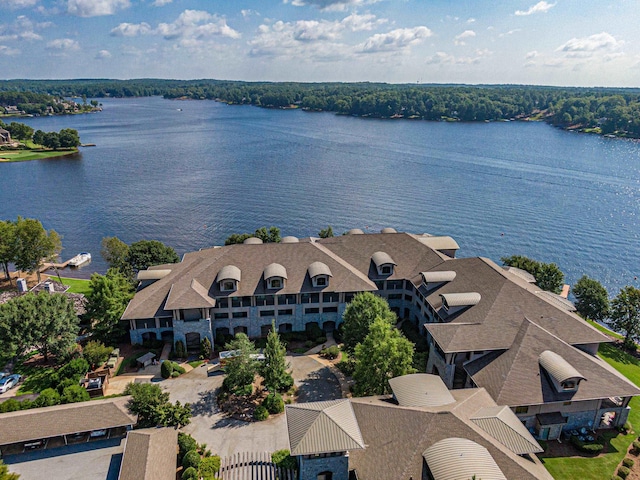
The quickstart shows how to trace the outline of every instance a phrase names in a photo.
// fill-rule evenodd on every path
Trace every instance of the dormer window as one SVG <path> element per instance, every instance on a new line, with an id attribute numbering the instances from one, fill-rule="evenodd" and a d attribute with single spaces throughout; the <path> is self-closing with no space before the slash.
<path id="1" fill-rule="evenodd" d="M 545 371 L 552 384 L 558 392 L 572 392 L 577 390 L 581 381 L 586 380 L 575 368 L 560 355 L 550 350 L 544 350 L 539 357 L 539 364 Z"/>
<path id="2" fill-rule="evenodd" d="M 308 266 L 308 273 L 312 283 L 312 287 L 326 287 L 329 283 L 329 279 L 332 275 L 331 271 L 327 265 L 321 262 L 315 262 Z"/>
<path id="3" fill-rule="evenodd" d="M 384 276 L 388 276 L 394 274 L 394 267 L 397 265 L 387 252 L 377 251 L 372 256 L 372 260 L 376 267 L 378 275 Z"/>
<path id="4" fill-rule="evenodd" d="M 227 265 L 222 268 L 218 273 L 217 278 L 217 282 L 219 283 L 219 287 L 220 291 L 225 292 L 229 292 L 238 290 L 238 285 L 241 279 L 241 272 L 239 268 L 233 265 Z"/>
<path id="5" fill-rule="evenodd" d="M 431 271 L 429 272 L 421 272 L 422 279 L 425 286 L 427 290 L 435 289 L 442 286 L 446 283 L 450 282 L 454 280 L 456 276 L 456 271 Z"/>
<path id="6" fill-rule="evenodd" d="M 287 273 L 285 267 L 280 264 L 276 263 L 272 263 L 266 267 L 263 274 L 266 284 L 266 288 L 271 289 L 280 289 L 284 288 L 287 277 Z"/>

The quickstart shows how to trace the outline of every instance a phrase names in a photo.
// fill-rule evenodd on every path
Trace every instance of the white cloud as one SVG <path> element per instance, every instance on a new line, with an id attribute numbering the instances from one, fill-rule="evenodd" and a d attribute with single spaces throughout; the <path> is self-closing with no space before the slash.
<path id="1" fill-rule="evenodd" d="M 540 54 L 536 50 L 528 52 L 525 56 L 525 59 L 530 59 L 538 57 Z"/>
<path id="2" fill-rule="evenodd" d="M 321 10 L 332 11 L 343 11 L 348 9 L 348 8 L 361 6 L 367 4 L 374 4 L 382 0 L 282 0 L 286 3 L 290 3 L 295 6 L 313 6 Z"/>
<path id="3" fill-rule="evenodd" d="M 159 7 L 172 3 L 173 0 L 156 0 L 151 4 L 154 6 Z"/>
<path id="4" fill-rule="evenodd" d="M 471 30 L 465 30 L 465 31 L 455 37 L 454 38 L 454 44 L 457 45 L 461 46 L 466 44 L 465 39 L 472 38 L 476 36 L 476 35 L 475 31 Z"/>
<path id="5" fill-rule="evenodd" d="M 17 41 L 24 40 L 33 41 L 42 40 L 42 37 L 35 30 L 41 30 L 52 26 L 52 22 L 43 22 L 37 23 L 32 21 L 27 17 L 23 15 L 19 15 L 12 24 L 0 24 L 0 41 Z"/>
<path id="6" fill-rule="evenodd" d="M 341 24 L 353 31 L 368 31 L 372 30 L 376 27 L 388 22 L 388 19 L 377 19 L 375 15 L 371 14 L 365 14 L 361 15 L 354 13 L 342 19 Z"/>
<path id="7" fill-rule="evenodd" d="M 110 32 L 110 36 L 121 37 L 130 37 L 152 33 L 152 28 L 148 23 L 144 22 L 139 24 L 123 23 L 114 28 Z"/>
<path id="8" fill-rule="evenodd" d="M 569 55 L 582 54 L 585 56 L 591 56 L 596 53 L 613 53 L 617 52 L 621 49 L 625 42 L 616 40 L 610 33 L 603 32 L 601 33 L 592 35 L 588 37 L 577 38 L 573 38 L 556 49 L 556 52 L 563 52 Z"/>
<path id="9" fill-rule="evenodd" d="M 551 4 L 543 0 L 542 0 L 525 11 L 521 10 L 517 10 L 514 15 L 521 16 L 526 16 L 538 13 L 546 13 L 557 4 L 555 3 Z"/>
<path id="10" fill-rule="evenodd" d="M 20 52 L 20 50 L 3 45 L 0 45 L 0 56 L 9 56 L 18 55 Z"/>
<path id="11" fill-rule="evenodd" d="M 95 58 L 99 60 L 108 59 L 112 57 L 112 54 L 107 50 L 101 50 L 96 54 Z"/>
<path id="12" fill-rule="evenodd" d="M 67 12 L 72 15 L 83 17 L 89 17 L 111 15 L 115 14 L 118 10 L 127 8 L 131 5 L 129 0 L 68 0 L 67 7 Z"/>
<path id="13" fill-rule="evenodd" d="M 242 9 L 241 12 L 243 18 L 247 18 L 251 16 L 260 16 L 260 13 L 252 9 Z"/>
<path id="14" fill-rule="evenodd" d="M 457 57 L 441 51 L 437 52 L 426 60 L 426 64 L 445 65 L 470 65 L 479 63 L 483 57 L 491 56 L 492 52 L 487 49 L 479 50 L 481 49 L 475 51 L 475 56 L 461 56 Z"/>
<path id="15" fill-rule="evenodd" d="M 10 9 L 21 9 L 33 7 L 37 4 L 39 0 L 2 0 L 0 3 L 0 7 L 6 7 Z"/>
<path id="16" fill-rule="evenodd" d="M 412 46 L 420 43 L 432 35 L 432 31 L 425 26 L 419 26 L 411 28 L 404 28 L 396 29 L 384 34 L 376 34 L 370 37 L 360 46 L 359 51 L 366 53 L 393 52 L 406 51 Z"/>
<path id="17" fill-rule="evenodd" d="M 516 33 L 521 31 L 521 29 L 517 28 L 519 29 L 514 29 L 510 30 L 505 33 L 503 33 L 499 34 L 499 37 L 502 38 L 506 36 L 512 35 Z"/>
<path id="18" fill-rule="evenodd" d="M 46 48 L 49 50 L 64 53 L 80 50 L 80 46 L 77 41 L 72 39 L 66 38 L 62 38 L 53 40 L 47 43 Z"/>
<path id="19" fill-rule="evenodd" d="M 477 21 L 476 20 L 475 18 L 470 18 L 469 19 L 468 18 L 466 22 L 467 24 L 471 24 Z"/>

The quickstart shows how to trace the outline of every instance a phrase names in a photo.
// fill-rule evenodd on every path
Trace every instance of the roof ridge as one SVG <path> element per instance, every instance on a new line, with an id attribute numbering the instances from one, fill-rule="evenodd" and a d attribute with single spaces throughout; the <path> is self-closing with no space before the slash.
<path id="1" fill-rule="evenodd" d="M 517 434 L 528 443 L 536 447 L 529 439 L 525 437 L 502 418 L 500 416 L 506 409 L 511 410 L 508 406 L 504 405 L 498 411 L 497 415 L 490 415 L 478 417 L 470 417 L 471 421 L 488 434 L 494 438 L 495 438 L 492 434 L 476 423 L 475 420 L 482 420 L 487 419 L 496 418 L 504 425 L 510 430 Z M 506 447 L 509 448 L 501 442 L 496 438 L 497 441 Z"/>

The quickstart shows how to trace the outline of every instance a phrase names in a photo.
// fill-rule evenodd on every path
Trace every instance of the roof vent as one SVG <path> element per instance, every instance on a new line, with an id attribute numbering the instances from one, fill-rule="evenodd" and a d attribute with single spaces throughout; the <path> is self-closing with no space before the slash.
<path id="1" fill-rule="evenodd" d="M 247 244 L 247 245 L 251 244 L 252 245 L 263 244 L 263 242 L 260 238 L 254 237 L 249 237 L 243 241 L 243 244 Z"/>
<path id="2" fill-rule="evenodd" d="M 393 228 L 389 227 L 388 227 L 381 229 L 381 233 L 386 234 L 393 233 L 397 233 L 397 230 Z"/>
<path id="3" fill-rule="evenodd" d="M 364 234 L 363 230 L 356 228 L 350 230 L 346 233 L 349 235 L 351 235 Z"/>
<path id="4" fill-rule="evenodd" d="M 299 239 L 297 237 L 293 236 L 286 236 L 281 239 L 281 243 L 299 243 Z"/>

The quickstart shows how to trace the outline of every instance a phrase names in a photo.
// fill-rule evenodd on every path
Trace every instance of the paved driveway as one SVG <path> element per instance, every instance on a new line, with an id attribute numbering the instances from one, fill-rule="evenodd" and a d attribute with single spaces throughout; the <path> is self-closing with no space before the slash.
<path id="1" fill-rule="evenodd" d="M 8 465 L 11 472 L 20 474 L 20 480 L 117 480 L 124 447 L 124 438 L 114 439 L 92 442 L 24 453 L 19 455 L 7 455 L 2 459 Z"/>
<path id="2" fill-rule="evenodd" d="M 165 380 L 159 384 L 170 393 L 172 401 L 188 402 L 192 404 L 194 415 L 189 426 L 184 427 L 183 431 L 190 434 L 200 443 L 206 443 L 215 454 L 226 456 L 242 452 L 271 452 L 288 447 L 287 429 L 284 414 L 273 416 L 263 422 L 246 422 L 228 418 L 219 411 L 216 404 L 216 390 L 221 386 L 224 376 L 220 373 L 208 377 L 206 366 L 201 366 L 175 380 Z M 342 398 L 340 386 L 328 367 L 307 356 L 287 357 L 291 363 L 295 382 L 299 389 L 299 401 L 304 402 Z"/>

